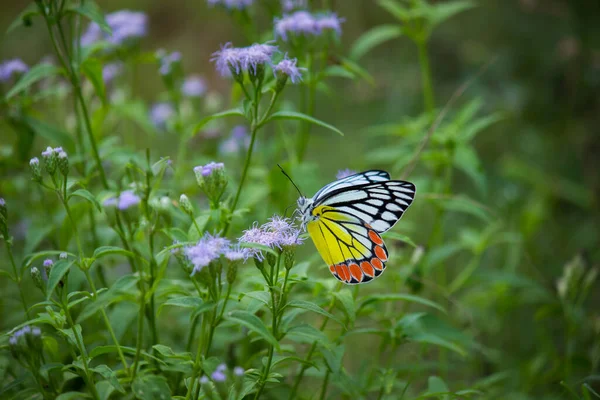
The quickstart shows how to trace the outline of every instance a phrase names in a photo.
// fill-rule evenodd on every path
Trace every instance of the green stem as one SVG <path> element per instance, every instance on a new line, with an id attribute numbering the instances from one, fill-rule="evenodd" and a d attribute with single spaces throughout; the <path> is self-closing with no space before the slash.
<path id="1" fill-rule="evenodd" d="M 12 251 L 11 245 L 9 242 L 9 238 L 5 238 L 5 244 L 11 265 L 12 265 L 14 274 L 22 304 L 28 321 L 30 318 L 30 316 L 22 288 L 21 281 L 22 281 L 21 276 L 17 268 Z"/>
<path id="2" fill-rule="evenodd" d="M 435 107 L 431 73 L 429 59 L 427 52 L 427 43 L 426 39 L 421 39 L 416 42 L 418 49 L 419 61 L 420 65 L 422 82 L 423 88 L 424 104 L 424 108 L 427 113 L 433 113 Z"/>
<path id="3" fill-rule="evenodd" d="M 319 400 L 324 400 L 326 395 L 328 384 L 330 375 L 330 371 L 331 370 L 327 369 L 322 386 L 321 391 L 319 398 Z"/>

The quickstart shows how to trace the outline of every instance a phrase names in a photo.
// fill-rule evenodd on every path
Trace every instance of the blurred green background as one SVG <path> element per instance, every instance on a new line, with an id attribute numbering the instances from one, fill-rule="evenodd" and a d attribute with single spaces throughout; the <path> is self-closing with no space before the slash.
<path id="1" fill-rule="evenodd" d="M 473 200 L 487 213 L 481 220 L 465 209 L 443 214 L 443 223 L 436 229 L 437 206 L 434 193 L 446 193 L 438 187 L 436 169 L 421 161 L 410 178 L 420 187 L 414 205 L 396 229 L 424 248 L 425 256 L 412 270 L 434 298 L 441 295 L 427 284 L 444 274 L 454 278 L 471 264 L 478 268 L 466 286 L 448 296 L 452 324 L 476 342 L 467 358 L 449 355 L 450 370 L 443 373 L 454 389 L 475 384 L 488 389 L 488 398 L 533 399 L 568 398 L 560 380 L 578 388 L 585 380 L 600 393 L 600 307 L 600 294 L 596 283 L 585 301 L 566 313 L 557 295 L 557 282 L 570 262 L 587 273 L 600 262 L 600 215 L 597 202 L 600 194 L 600 3 L 596 0 L 482 0 L 474 7 L 441 24 L 431 36 L 429 51 L 436 107 L 439 112 L 460 86 L 480 73 L 452 108 L 446 120 L 450 121 L 470 104 L 477 104 L 475 117 L 494 115 L 496 120 L 477 134 L 473 144 L 480 161 L 470 176 L 459 169 L 451 175 L 449 195 Z M 411 127 L 424 109 L 417 48 L 403 36 L 380 45 L 358 61 L 372 77 L 372 81 L 333 79 L 330 94 L 319 94 L 315 116 L 343 130 L 345 138 L 314 128 L 306 159 L 308 166 L 294 177 L 308 195 L 334 178 L 337 169 L 384 168 L 399 176 L 402 169 L 389 151 L 397 150 L 399 156 L 414 150 L 419 141 L 409 140 Z M 204 1 L 97 1 L 106 13 L 122 9 L 141 10 L 149 14 L 149 35 L 142 41 L 143 50 L 163 49 L 182 52 L 185 72 L 204 75 L 210 89 L 227 97 L 231 82 L 218 76 L 209 60 L 211 53 L 230 40 L 236 47 L 249 44 L 225 12 L 207 7 Z M 356 39 L 371 27 L 397 22 L 373 1 L 336 1 L 332 8 L 345 20 L 339 53 L 346 55 Z M 32 66 L 52 51 L 44 26 L 38 22 L 2 37 L 0 60 L 19 57 Z M 135 76 L 136 94 L 151 104 L 164 89 L 153 63 L 140 66 Z M 7 180 L 26 169 L 7 162 L 16 135 L 4 125 L 0 131 L 0 162 L 4 165 L 0 188 L 18 194 Z M 117 133 L 138 151 L 161 144 L 161 156 L 176 156 L 177 147 L 169 138 L 151 137 L 133 129 Z M 4 31 L 28 2 L 21 0 L 4 1 L 0 18 L 0 33 Z M 357 341 L 355 371 L 369 358 Z M 492 238 L 480 251 L 464 251 L 487 234 Z M 283 209 L 282 202 L 274 201 L 262 210 L 265 217 Z M 274 167 L 284 152 L 271 151 L 262 161 Z M 436 370 L 426 363 L 406 366 L 415 370 Z M 206 143 L 197 139 L 188 152 L 201 151 Z M 385 123 L 392 133 L 384 135 L 377 128 Z M 259 24 L 265 31 L 272 24 L 267 18 Z M 416 129 L 420 139 L 425 133 L 427 124 Z M 307 245 L 306 254 L 313 254 L 312 245 Z M 292 192 L 287 186 L 276 190 Z M 296 194 L 286 193 L 291 202 Z"/>

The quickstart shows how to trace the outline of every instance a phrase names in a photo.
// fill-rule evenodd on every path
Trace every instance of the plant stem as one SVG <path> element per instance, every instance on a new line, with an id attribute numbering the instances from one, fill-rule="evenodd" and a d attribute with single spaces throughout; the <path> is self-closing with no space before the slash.
<path id="1" fill-rule="evenodd" d="M 427 43 L 426 39 L 421 39 L 415 42 L 417 43 L 419 59 L 423 89 L 424 110 L 428 113 L 432 113 L 435 107 L 431 73 L 429 59 L 427 52 Z"/>
<path id="2" fill-rule="evenodd" d="M 5 238 L 4 240 L 9 259 L 12 266 L 20 297 L 27 319 L 27 320 L 31 319 L 22 288 L 21 281 L 22 281 L 21 276 L 16 265 L 12 251 L 11 245 L 9 242 L 9 238 Z"/>
<path id="3" fill-rule="evenodd" d="M 321 391 L 319 398 L 319 400 L 324 400 L 326 395 L 328 384 L 330 375 L 330 371 L 331 370 L 327 369 L 322 386 Z"/>

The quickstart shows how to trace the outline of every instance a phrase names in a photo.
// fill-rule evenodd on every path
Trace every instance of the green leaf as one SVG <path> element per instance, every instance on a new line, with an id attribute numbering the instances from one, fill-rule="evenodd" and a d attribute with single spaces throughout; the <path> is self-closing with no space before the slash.
<path id="1" fill-rule="evenodd" d="M 408 336 L 410 340 L 415 342 L 431 344 L 446 348 L 459 354 L 462 356 L 466 356 L 466 351 L 460 346 L 452 342 L 437 335 L 429 333 L 423 332 Z"/>
<path id="2" fill-rule="evenodd" d="M 59 260 L 51 268 L 47 283 L 46 296 L 48 300 L 51 296 L 54 290 L 65 274 L 74 263 L 74 261 L 63 260 Z"/>
<path id="3" fill-rule="evenodd" d="M 123 256 L 130 257 L 134 256 L 134 253 L 131 252 L 116 246 L 101 246 L 94 251 L 93 258 L 96 259 L 110 255 L 118 254 Z"/>
<path id="4" fill-rule="evenodd" d="M 375 27 L 364 33 L 355 41 L 350 51 L 350 58 L 357 61 L 375 47 L 389 40 L 397 38 L 402 35 L 402 30 L 400 26 L 396 25 L 381 25 L 376 27 Z"/>
<path id="5" fill-rule="evenodd" d="M 392 301 L 404 301 L 416 303 L 428 306 L 436 309 L 442 312 L 446 313 L 446 310 L 440 305 L 434 302 L 415 295 L 399 293 L 394 294 L 378 294 L 367 296 L 360 305 L 359 310 L 370 304 L 379 302 Z"/>
<path id="6" fill-rule="evenodd" d="M 35 2 L 31 2 L 13 21 L 9 26 L 6 32 L 7 34 L 19 27 L 22 26 L 28 27 L 32 25 L 32 17 L 36 16 L 40 14 L 39 8 Z"/>
<path id="7" fill-rule="evenodd" d="M 75 7 L 71 6 L 66 11 L 74 12 L 83 16 L 98 24 L 101 29 L 106 33 L 111 34 L 112 30 L 106 21 L 101 9 L 94 0 L 87 0 L 84 2 L 77 2 Z"/>
<path id="8" fill-rule="evenodd" d="M 276 256 L 277 258 L 278 254 L 278 253 L 273 249 L 267 246 L 254 243 L 248 243 L 242 242 L 241 244 L 240 242 L 240 247 L 245 248 L 252 248 L 267 252 L 272 254 Z"/>
<path id="9" fill-rule="evenodd" d="M 89 394 L 81 392 L 67 392 L 61 394 L 54 399 L 57 400 L 75 400 L 85 398 L 93 398 Z"/>
<path id="10" fill-rule="evenodd" d="M 430 376 L 428 379 L 428 385 L 427 392 L 428 394 L 439 393 L 448 393 L 449 389 L 445 382 L 440 377 L 434 376 Z M 449 397 L 448 396 L 440 396 L 440 398 L 445 400 Z"/>
<path id="11" fill-rule="evenodd" d="M 242 109 L 238 108 L 228 110 L 218 113 L 212 115 L 204 118 L 199 122 L 193 126 L 190 136 L 191 137 L 198 133 L 206 124 L 213 120 L 218 119 L 235 116 L 244 117 L 245 115 Z"/>
<path id="12" fill-rule="evenodd" d="M 78 189 L 78 190 L 74 192 L 69 195 L 69 199 L 74 196 L 80 197 L 86 199 L 96 207 L 98 211 L 99 211 L 103 210 L 100 204 L 97 200 L 94 195 L 87 190 L 83 189 Z"/>
<path id="13" fill-rule="evenodd" d="M 398 19 L 403 22 L 411 18 L 411 13 L 407 8 L 402 6 L 393 0 L 379 0 L 379 5 L 391 14 Z"/>
<path id="14" fill-rule="evenodd" d="M 343 323 L 336 317 L 322 308 L 315 304 L 307 301 L 299 300 L 292 300 L 286 304 L 284 308 L 289 307 L 298 308 L 308 310 L 324 316 L 337 322 L 343 325 Z"/>
<path id="15" fill-rule="evenodd" d="M 261 125 L 263 125 L 273 120 L 279 119 L 290 120 L 299 120 L 317 125 L 326 128 L 335 132 L 342 136 L 345 136 L 340 130 L 333 126 L 324 122 L 302 113 L 291 111 L 279 111 L 274 113 L 265 120 Z"/>
<path id="16" fill-rule="evenodd" d="M 454 0 L 447 2 L 439 3 L 432 7 L 432 9 L 429 14 L 429 21 L 432 28 L 457 14 L 475 7 L 474 3 L 470 1 L 462 1 Z"/>
<path id="17" fill-rule="evenodd" d="M 20 78 L 14 86 L 8 92 L 5 97 L 7 101 L 8 100 L 26 89 L 33 84 L 42 79 L 52 76 L 57 75 L 62 72 L 62 68 L 60 68 L 49 63 L 41 63 L 34 66 Z"/>
<path id="18" fill-rule="evenodd" d="M 40 136 L 64 148 L 68 151 L 72 151 L 75 147 L 72 137 L 66 132 L 52 125 L 28 115 L 23 116 L 23 121 L 34 131 Z"/>
<path id="19" fill-rule="evenodd" d="M 243 310 L 236 310 L 229 313 L 225 318 L 225 319 L 238 324 L 242 325 L 246 327 L 257 334 L 262 338 L 272 345 L 279 351 L 279 343 L 265 325 L 263 321 L 255 315 Z"/>
<path id="20" fill-rule="evenodd" d="M 204 302 L 201 298 L 192 296 L 184 296 L 170 299 L 164 303 L 159 307 L 158 314 L 160 314 L 164 306 L 173 306 L 185 308 L 190 308 L 195 309 L 195 312 L 205 312 L 211 310 L 215 306 L 215 302 Z"/>
<path id="21" fill-rule="evenodd" d="M 82 71 L 88 78 L 92 84 L 95 90 L 96 94 L 101 100 L 103 104 L 107 103 L 105 86 L 103 76 L 103 66 L 101 62 L 97 59 L 93 58 L 89 58 L 85 60 L 81 66 Z"/>
<path id="22" fill-rule="evenodd" d="M 193 223 L 189 226 L 186 242 L 187 240 L 194 241 L 199 240 L 207 225 L 211 218 L 211 214 L 202 212 L 201 214 L 194 219 L 196 223 L 201 232 L 200 234 L 197 229 L 195 224 Z"/>
<path id="23" fill-rule="evenodd" d="M 133 392 L 136 398 L 142 400 L 166 400 L 171 399 L 171 393 L 165 377 L 154 375 L 137 376 L 132 385 Z"/>
<path id="24" fill-rule="evenodd" d="M 316 342 L 325 347 L 331 348 L 332 344 L 328 337 L 321 331 L 308 324 L 301 324 L 288 329 L 285 335 L 285 338 L 293 341 L 299 343 L 304 343 L 311 344 Z"/>
<path id="25" fill-rule="evenodd" d="M 121 384 L 118 381 L 116 373 L 106 365 L 101 364 L 91 369 L 99 374 L 104 378 L 118 391 L 125 394 L 125 391 Z"/>
<path id="26" fill-rule="evenodd" d="M 65 336 L 66 336 L 71 343 L 75 348 L 79 348 L 79 343 L 84 343 L 83 338 L 81 333 L 82 329 L 80 324 L 75 324 L 72 328 L 64 329 L 57 329 Z M 74 330 L 75 332 L 72 331 Z"/>
<path id="27" fill-rule="evenodd" d="M 340 301 L 349 320 L 352 323 L 356 320 L 356 309 L 355 300 L 351 293 L 349 289 L 343 288 L 338 292 L 334 292 L 333 295 Z"/>
<path id="28" fill-rule="evenodd" d="M 408 244 L 409 245 L 415 248 L 419 247 L 408 237 L 408 236 L 400 234 L 396 232 L 386 232 L 385 235 L 386 240 L 388 238 L 398 240 Z"/>
<path id="29" fill-rule="evenodd" d="M 169 347 L 164 345 L 158 344 L 152 347 L 162 355 L 169 358 L 173 358 L 185 360 L 191 360 L 191 354 L 187 352 L 181 353 L 176 353 Z"/>
<path id="30" fill-rule="evenodd" d="M 101 355 L 106 354 L 113 353 L 117 353 L 117 345 L 106 345 L 104 346 L 97 346 L 93 348 L 89 354 L 90 360 Z M 121 351 L 125 354 L 134 355 L 136 354 L 136 349 L 132 347 L 120 346 Z"/>
<path id="31" fill-rule="evenodd" d="M 343 344 L 333 348 L 321 347 L 320 350 L 328 366 L 334 373 L 338 373 L 342 368 L 343 362 L 343 358 L 345 351 L 345 347 Z"/>

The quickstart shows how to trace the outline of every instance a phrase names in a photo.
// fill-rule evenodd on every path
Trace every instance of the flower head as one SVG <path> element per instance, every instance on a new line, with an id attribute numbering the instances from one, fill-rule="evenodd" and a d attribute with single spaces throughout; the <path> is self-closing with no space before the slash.
<path id="1" fill-rule="evenodd" d="M 222 142 L 219 147 L 221 152 L 228 154 L 238 153 L 242 149 L 248 149 L 249 147 L 251 138 L 249 134 L 248 129 L 245 125 L 236 125 L 232 130 L 229 138 Z"/>
<path id="2" fill-rule="evenodd" d="M 193 265 L 192 276 L 203 268 L 209 265 L 213 261 L 219 258 L 223 251 L 227 250 L 230 244 L 229 240 L 218 236 L 214 236 L 210 234 L 205 234 L 194 246 L 190 246 L 184 249 L 185 254 Z"/>
<path id="3" fill-rule="evenodd" d="M 328 14 L 324 14 L 316 18 L 316 28 L 320 33 L 326 31 L 334 31 L 340 37 L 342 32 L 341 25 L 344 19 L 340 19 L 335 13 L 330 13 Z"/>
<path id="4" fill-rule="evenodd" d="M 29 163 L 31 167 L 38 166 L 39 166 L 39 159 L 36 157 L 35 157 L 31 159 Z"/>
<path id="5" fill-rule="evenodd" d="M 234 375 L 239 376 L 245 375 L 244 374 L 245 372 L 243 368 L 239 366 L 236 366 L 233 370 Z"/>
<path id="6" fill-rule="evenodd" d="M 122 10 L 113 13 L 107 14 L 105 19 L 111 29 L 112 33 L 107 33 L 102 30 L 99 25 L 95 23 L 91 23 L 86 31 L 81 38 L 81 45 L 88 46 L 102 39 L 106 40 L 115 45 L 122 45 L 128 40 L 145 36 L 147 32 L 147 15 L 142 12 L 137 12 L 126 10 Z"/>
<path id="7" fill-rule="evenodd" d="M 356 171 L 349 169 L 345 169 L 343 170 L 339 170 L 337 174 L 336 175 L 336 179 L 342 179 L 352 175 L 356 174 Z"/>
<path id="8" fill-rule="evenodd" d="M 243 235 L 237 240 L 241 243 L 250 243 L 257 244 L 269 247 L 273 249 L 282 249 L 289 246 L 295 246 L 301 244 L 303 240 L 300 236 L 300 230 L 294 225 L 290 219 L 281 217 L 276 215 L 263 225 L 259 227 L 256 222 L 250 229 L 244 231 Z M 256 249 L 248 249 L 248 255 L 263 261 L 264 256 L 260 250 Z"/>
<path id="9" fill-rule="evenodd" d="M 65 252 L 61 252 L 59 255 L 59 259 L 64 260 L 68 258 L 68 254 Z"/>
<path id="10" fill-rule="evenodd" d="M 209 378 L 205 375 L 203 375 L 199 380 L 201 384 L 207 384 L 209 382 Z"/>
<path id="11" fill-rule="evenodd" d="M 282 39 L 284 41 L 288 41 L 293 36 L 320 36 L 323 32 L 333 30 L 337 35 L 341 35 L 341 23 L 344 21 L 336 16 L 338 15 L 331 13 L 318 15 L 314 15 L 307 11 L 301 10 L 293 13 L 285 15 L 281 18 L 275 19 L 274 23 L 275 27 L 275 36 Z"/>
<path id="12" fill-rule="evenodd" d="M 103 67 L 102 74 L 103 80 L 105 84 L 109 83 L 115 78 L 122 73 L 123 68 L 123 64 L 120 62 L 116 62 L 108 64 L 107 64 Z"/>
<path id="13" fill-rule="evenodd" d="M 224 372 L 222 371 L 217 370 L 211 374 L 211 378 L 216 382 L 223 382 L 226 380 L 226 376 Z"/>
<path id="14" fill-rule="evenodd" d="M 206 84 L 203 78 L 196 76 L 191 76 L 186 78 L 183 83 L 181 87 L 181 91 L 184 96 L 193 97 L 201 97 L 206 91 Z"/>
<path id="15" fill-rule="evenodd" d="M 224 256 L 230 261 L 236 261 L 245 260 L 249 257 L 249 252 L 247 248 L 242 248 L 238 246 L 232 246 L 223 253 Z"/>
<path id="16" fill-rule="evenodd" d="M 164 129 L 166 126 L 168 120 L 175 115 L 175 110 L 171 103 L 161 102 L 153 105 L 150 111 L 150 118 L 153 124 L 159 129 Z"/>
<path id="17" fill-rule="evenodd" d="M 298 59 L 288 59 L 286 54 L 283 60 L 280 61 L 273 69 L 274 73 L 278 73 L 288 78 L 292 83 L 296 83 L 301 81 L 302 77 L 301 70 L 307 70 L 304 68 L 298 68 L 296 65 Z"/>
<path id="18" fill-rule="evenodd" d="M 11 59 L 13 60 L 8 60 L 0 64 L 0 82 L 6 82 L 10 80 L 14 74 L 18 74 L 28 72 L 29 68 L 22 60 L 18 59 Z"/>
<path id="19" fill-rule="evenodd" d="M 277 51 L 277 47 L 269 44 L 254 44 L 248 47 L 240 48 L 234 48 L 231 43 L 227 43 L 221 46 L 221 50 L 213 53 L 211 61 L 215 62 L 216 70 L 223 76 L 228 76 L 232 73 L 238 75 L 245 71 L 253 73 L 257 72 L 259 66 L 270 65 L 272 55 Z"/>
<path id="20" fill-rule="evenodd" d="M 223 169 L 224 167 L 224 163 L 211 162 L 203 166 L 195 166 L 194 171 L 198 177 L 199 174 L 203 177 L 207 177 L 213 174 L 214 171 L 219 169 Z"/>
<path id="21" fill-rule="evenodd" d="M 177 51 L 172 53 L 161 56 L 160 65 L 159 71 L 162 76 L 167 75 L 171 73 L 174 64 L 181 62 L 181 53 Z"/>
<path id="22" fill-rule="evenodd" d="M 141 201 L 140 197 L 136 195 L 132 190 L 128 190 L 120 193 L 119 197 L 112 197 L 105 200 L 102 204 L 106 207 L 116 206 L 120 210 L 124 211 L 131 207 L 138 205 Z"/>

